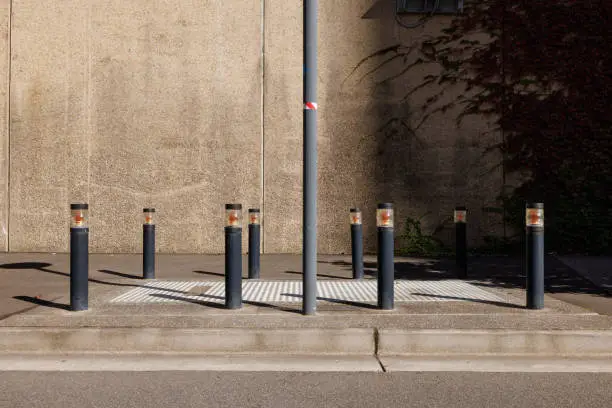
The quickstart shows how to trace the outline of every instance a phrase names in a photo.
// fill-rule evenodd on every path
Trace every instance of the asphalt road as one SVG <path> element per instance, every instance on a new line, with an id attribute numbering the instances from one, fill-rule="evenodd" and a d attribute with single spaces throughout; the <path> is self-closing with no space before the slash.
<path id="1" fill-rule="evenodd" d="M 24 407 L 123 407 L 182 407 L 280 407 L 284 408 L 325 407 L 452 407 L 456 408 L 491 407 L 566 407 L 579 408 L 594 407 L 609 408 L 612 404 L 612 374 L 586 374 L 470 373 L 309 373 L 245 372 L 241 373 L 215 372 L 52 372 L 41 373 L 29 372 L 2 372 L 0 376 L 0 407 Z"/>

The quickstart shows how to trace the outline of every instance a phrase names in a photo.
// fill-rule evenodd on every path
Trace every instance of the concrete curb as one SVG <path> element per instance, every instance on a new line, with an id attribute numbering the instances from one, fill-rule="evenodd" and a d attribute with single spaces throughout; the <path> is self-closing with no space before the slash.
<path id="1" fill-rule="evenodd" d="M 14 328 L 0 328 L 0 353 L 181 353 L 204 354 L 266 354 L 324 355 L 433 356 L 564 356 L 612 356 L 612 330 L 556 331 L 468 330 L 416 330 L 394 329 L 244 329 L 237 328 L 217 329 L 138 328 Z"/>
<path id="2" fill-rule="evenodd" d="M 518 331 L 496 330 L 399 330 L 383 329 L 378 332 L 379 341 L 378 348 L 378 355 L 496 355 L 581 356 L 612 356 L 612 331 Z"/>
<path id="3" fill-rule="evenodd" d="M 373 355 L 375 349 L 373 329 L 346 329 L 340 330 L 318 329 L 258 330 L 246 329 L 170 329 L 148 328 L 137 329 L 125 328 L 86 328 L 76 329 L 2 328 L 0 332 L 0 352 L 7 353 L 32 352 L 48 353 L 119 352 L 210 353 L 261 353 Z"/>

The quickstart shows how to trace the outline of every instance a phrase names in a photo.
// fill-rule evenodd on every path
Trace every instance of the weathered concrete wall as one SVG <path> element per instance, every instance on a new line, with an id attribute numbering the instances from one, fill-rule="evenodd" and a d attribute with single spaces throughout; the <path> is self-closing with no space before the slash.
<path id="1" fill-rule="evenodd" d="M 454 205 L 467 205 L 470 209 L 470 237 L 472 242 L 498 228 L 497 220 L 482 214 L 482 208 L 493 204 L 501 181 L 501 173 L 493 167 L 499 158 L 482 155 L 485 148 L 498 141 L 496 135 L 484 135 L 490 128 L 483 120 L 469 120 L 460 128 L 455 123 L 457 109 L 433 115 L 419 127 L 423 114 L 420 109 L 437 89 L 431 87 L 406 98 L 409 91 L 421 83 L 423 77 L 432 67 L 420 67 L 404 73 L 403 69 L 418 57 L 417 52 L 407 53 L 406 58 L 399 54 L 425 36 L 438 34 L 449 18 L 437 17 L 422 27 L 408 30 L 395 23 L 394 1 L 358 0 L 348 5 L 342 2 L 320 2 L 319 48 L 319 251 L 323 253 L 349 252 L 348 209 L 355 205 L 364 211 L 365 246 L 370 251 L 375 250 L 375 209 L 378 202 L 392 201 L 395 205 L 397 229 L 400 234 L 407 217 L 422 219 L 424 232 L 431 232 L 451 216 Z M 278 0 L 268 0 L 266 16 L 265 125 L 265 199 L 268 218 L 265 230 L 267 252 L 298 252 L 301 248 L 301 203 L 302 89 L 301 85 L 302 5 Z M 452 225 L 448 221 L 437 235 L 448 243 L 451 239 Z M 399 44 L 399 52 L 375 56 L 378 51 Z M 459 89 L 443 97 L 439 104 L 446 103 Z"/>
<path id="2" fill-rule="evenodd" d="M 142 208 L 149 205 L 158 208 L 158 247 L 161 252 L 214 253 L 223 251 L 223 203 L 240 201 L 244 207 L 261 206 L 263 213 L 263 248 L 266 253 L 301 251 L 302 169 L 302 3 L 277 0 L 176 2 L 161 0 L 90 0 L 13 0 L 10 138 L 10 216 L 3 215 L 3 172 L 0 166 L 0 222 L 10 220 L 10 251 L 66 251 L 70 201 L 89 201 L 91 209 L 91 249 L 95 252 L 139 252 Z M 502 178 L 498 170 L 490 171 L 498 158 L 483 156 L 484 148 L 497 141 L 482 120 L 471 120 L 459 129 L 454 122 L 457 110 L 434 114 L 421 124 L 421 107 L 435 89 L 429 88 L 405 98 L 431 66 L 403 73 L 404 67 L 417 57 L 415 53 L 383 63 L 395 54 L 374 55 L 380 50 L 400 43 L 405 49 L 423 36 L 436 33 L 448 22 L 437 17 L 422 27 L 408 31 L 396 24 L 393 0 L 353 0 L 349 6 L 339 1 L 319 2 L 319 252 L 326 253 L 349 252 L 348 209 L 354 205 L 363 208 L 367 250 L 375 249 L 375 209 L 377 202 L 394 201 L 399 233 L 407 217 L 422 218 L 427 232 L 449 217 L 457 203 L 470 206 L 470 235 L 473 241 L 496 226 L 481 214 L 481 208 L 492 204 Z M 0 65 L 0 78 L 8 78 L 8 68 Z M 449 240 L 450 225 L 438 235 Z M 0 160 L 8 157 L 0 142 Z"/>
<path id="3" fill-rule="evenodd" d="M 10 50 L 10 0 L 0 0 L 0 251 L 8 251 L 8 223 L 9 193 L 8 189 L 9 177 L 9 131 L 8 124 L 9 106 Z"/>
<path id="4" fill-rule="evenodd" d="M 158 208 L 159 250 L 165 252 L 221 252 L 223 247 L 223 203 L 240 202 L 247 206 L 261 205 L 261 10 L 259 2 L 192 2 L 97 0 L 85 2 L 73 0 L 14 0 L 11 165 L 11 251 L 67 251 L 68 203 L 81 200 L 90 202 L 91 251 L 108 252 L 139 251 L 142 207 L 151 206 Z"/>

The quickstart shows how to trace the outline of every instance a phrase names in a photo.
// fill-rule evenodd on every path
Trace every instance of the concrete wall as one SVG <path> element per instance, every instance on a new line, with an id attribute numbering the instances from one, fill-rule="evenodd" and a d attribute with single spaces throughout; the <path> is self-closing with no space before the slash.
<path id="1" fill-rule="evenodd" d="M 8 251 L 8 246 L 9 196 L 8 192 L 9 184 L 9 100 L 10 56 L 10 0 L 0 0 L 0 251 Z"/>
<path id="2" fill-rule="evenodd" d="M 302 115 L 302 3 L 277 0 L 172 2 L 165 0 L 90 0 L 13 0 L 9 27 L 8 1 L 0 1 L 0 26 L 4 35 L 0 39 L 0 79 L 0 161 L 0 250 L 7 250 L 7 224 L 10 251 L 68 251 L 67 233 L 70 202 L 90 202 L 91 249 L 95 252 L 136 252 L 140 250 L 141 212 L 146 205 L 158 208 L 158 248 L 160 252 L 217 253 L 223 250 L 223 204 L 238 201 L 246 208 L 259 205 L 263 212 L 263 248 L 266 253 L 301 251 Z M 416 131 L 422 116 L 419 109 L 434 88 L 404 99 L 407 92 L 420 83 L 424 70 L 401 74 L 414 55 L 381 65 L 390 54 L 359 61 L 394 43 L 409 45 L 424 35 L 436 33 L 447 21 L 438 17 L 420 29 L 406 30 L 394 23 L 393 0 L 353 0 L 349 6 L 343 2 L 320 2 L 319 43 L 319 252 L 338 253 L 349 251 L 347 210 L 355 205 L 364 209 L 367 250 L 374 250 L 374 212 L 377 201 L 394 201 L 400 230 L 406 217 L 424 216 L 425 228 L 432 228 L 452 213 L 455 204 L 465 204 L 479 211 L 469 219 L 472 240 L 495 227 L 479 213 L 481 207 L 491 204 L 501 181 L 500 173 L 489 172 L 496 158 L 482 157 L 483 150 L 496 139 L 483 134 L 489 127 L 479 119 L 457 129 L 452 111 L 432 116 Z M 10 129 L 7 118 L 10 82 Z M 10 158 L 10 189 L 7 175 Z"/>
<path id="3" fill-rule="evenodd" d="M 13 0 L 13 53 L 11 113 L 11 251 L 67 251 L 68 203 L 87 200 L 90 204 L 91 251 L 128 252 L 139 250 L 143 207 L 152 205 L 159 210 L 159 250 L 165 252 L 222 252 L 223 203 L 240 202 L 249 207 L 261 204 L 261 10 L 259 2 L 194 2 L 99 0 L 85 2 L 74 0 Z"/>
<path id="4" fill-rule="evenodd" d="M 424 75 L 435 67 L 427 66 L 404 72 L 405 67 L 416 60 L 418 53 L 406 51 L 428 35 L 435 35 L 449 22 L 449 18 L 439 16 L 417 29 L 404 29 L 395 22 L 395 2 L 391 0 L 354 0 L 349 5 L 344 2 L 320 2 L 319 39 L 319 251 L 323 253 L 349 252 L 348 229 L 348 209 L 355 205 L 363 209 L 367 251 L 375 251 L 375 211 L 377 203 L 387 201 L 395 203 L 397 229 L 400 234 L 408 217 L 421 219 L 426 234 L 447 221 L 437 236 L 450 243 L 453 226 L 448 221 L 456 204 L 470 207 L 470 239 L 474 244 L 484 235 L 498 233 L 501 225 L 498 215 L 482 214 L 482 208 L 493 205 L 501 183 L 501 170 L 495 166 L 500 158 L 482 154 L 485 148 L 499 141 L 498 135 L 486 133 L 491 127 L 482 120 L 467 120 L 461 128 L 455 124 L 458 109 L 432 115 L 417 129 L 423 118 L 422 105 L 439 89 L 430 87 L 407 98 L 408 92 L 420 84 Z M 265 139 L 265 184 L 264 195 L 268 217 L 265 230 L 267 251 L 299 252 L 301 248 L 301 124 L 302 5 L 278 0 L 268 0 L 266 10 L 264 119 Z M 377 51 L 400 44 L 399 52 L 375 56 Z M 443 96 L 438 106 L 450 101 L 461 90 L 457 89 Z"/>

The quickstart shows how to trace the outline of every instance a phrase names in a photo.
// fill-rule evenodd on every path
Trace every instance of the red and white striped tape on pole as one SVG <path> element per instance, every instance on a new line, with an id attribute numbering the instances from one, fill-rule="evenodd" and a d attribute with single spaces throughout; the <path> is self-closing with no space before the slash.
<path id="1" fill-rule="evenodd" d="M 314 110 L 316 111 L 318 107 L 317 103 L 313 102 L 306 102 L 304 105 L 304 110 Z"/>

